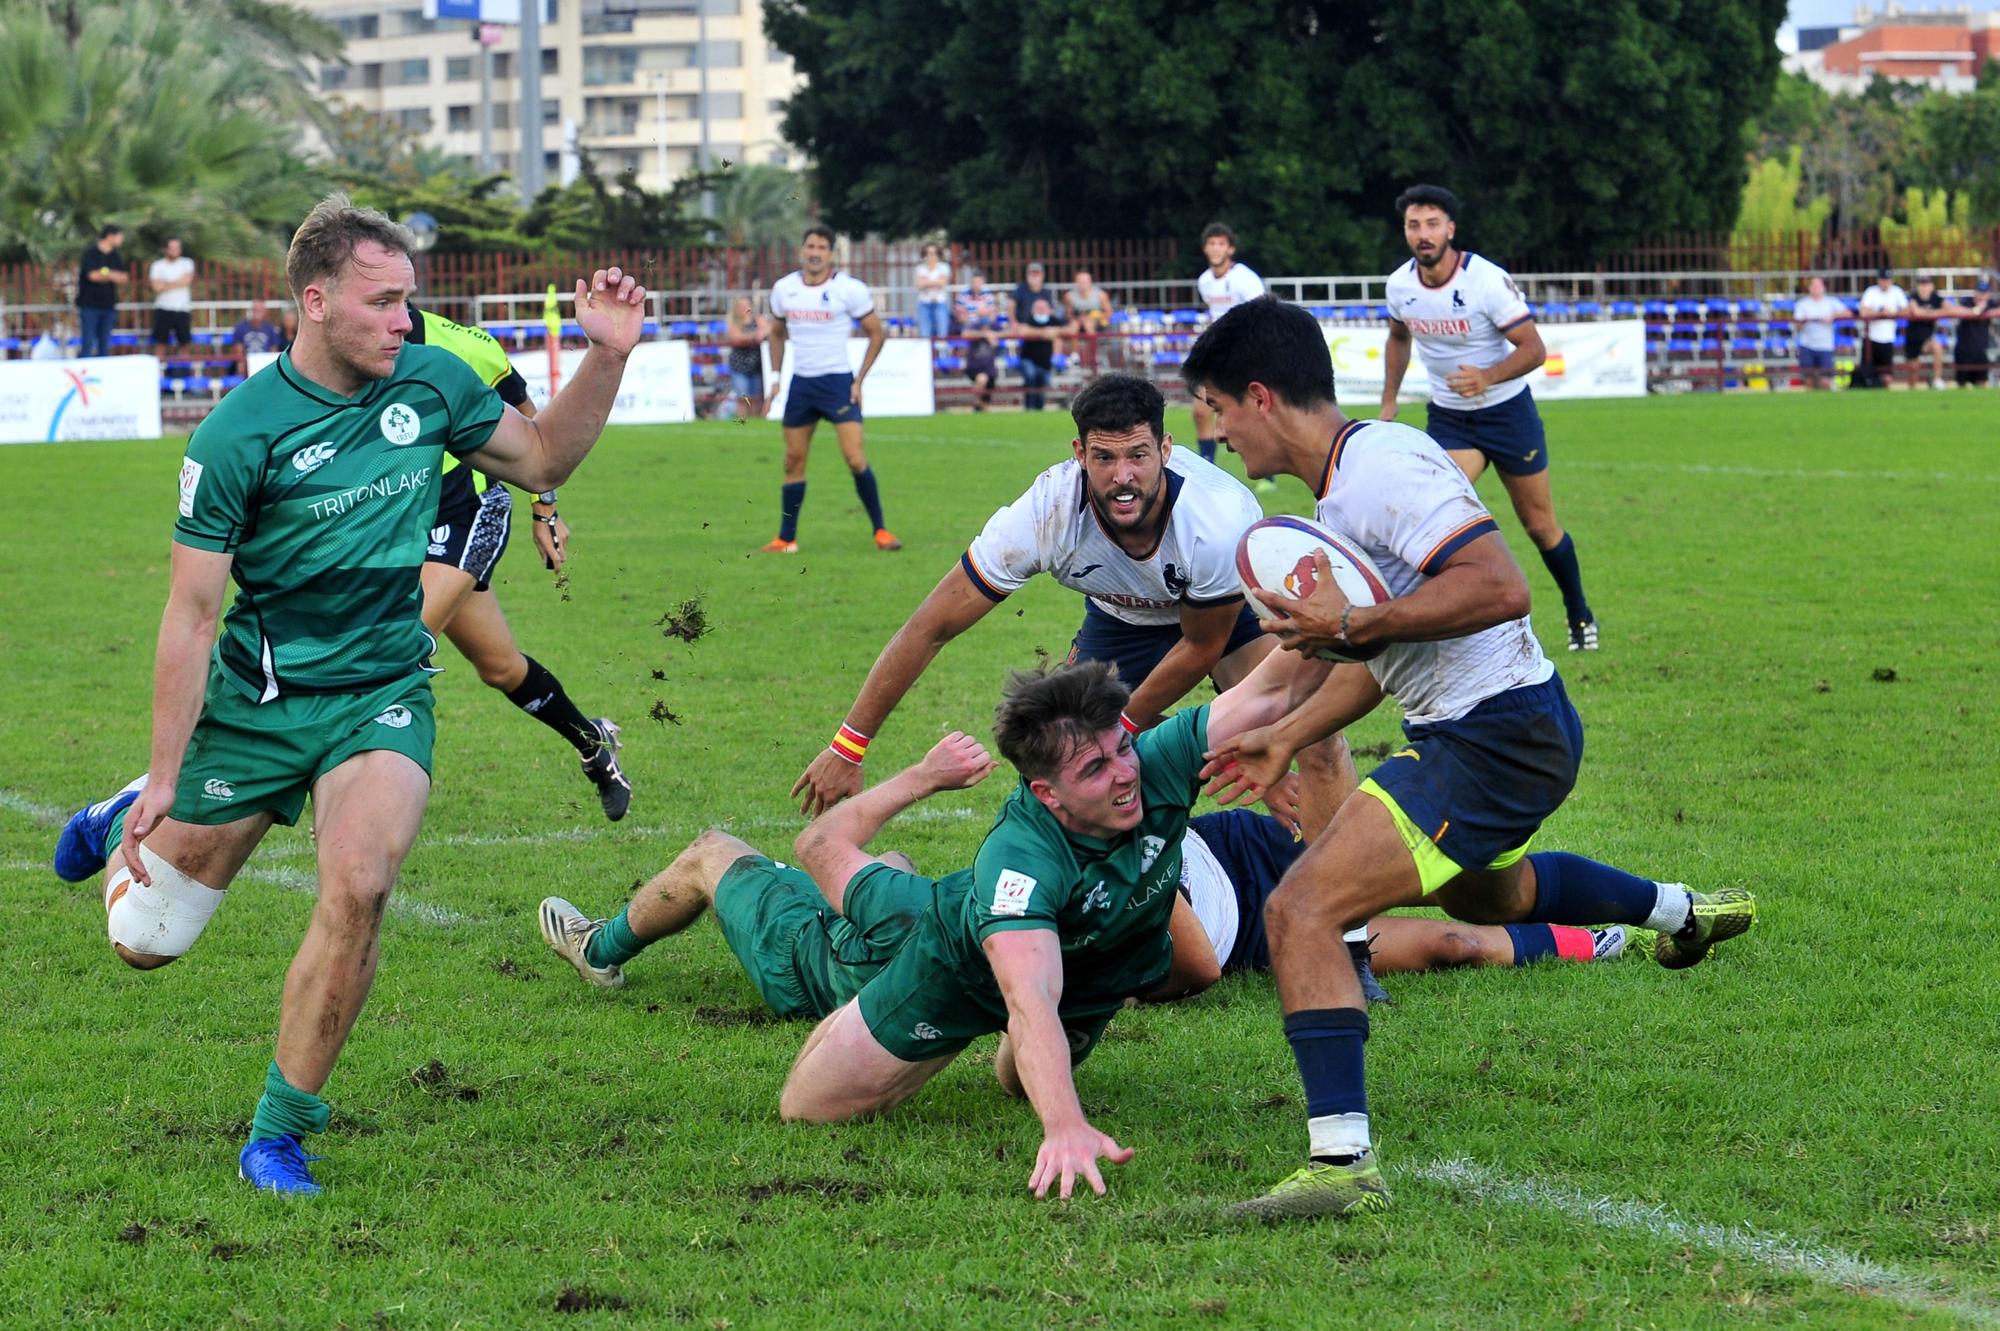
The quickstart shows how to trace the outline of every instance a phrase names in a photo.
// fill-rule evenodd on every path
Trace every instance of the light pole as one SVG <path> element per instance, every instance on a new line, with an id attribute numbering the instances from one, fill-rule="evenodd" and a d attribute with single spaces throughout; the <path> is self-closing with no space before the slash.
<path id="1" fill-rule="evenodd" d="M 519 69 L 522 119 L 517 136 L 521 146 L 520 178 L 524 204 L 532 204 L 542 190 L 544 179 L 544 165 L 542 149 L 542 125 L 543 115 L 541 91 L 540 24 L 543 0 L 524 0 L 521 9 Z"/>
<path id="2" fill-rule="evenodd" d="M 698 164 L 705 180 L 701 198 L 701 210 L 703 217 L 712 219 L 714 215 L 714 194 L 706 179 L 712 168 L 710 148 L 709 63 L 707 13 L 707 0 L 696 0 L 698 27 L 697 56 L 699 71 L 699 114 L 700 130 Z"/>

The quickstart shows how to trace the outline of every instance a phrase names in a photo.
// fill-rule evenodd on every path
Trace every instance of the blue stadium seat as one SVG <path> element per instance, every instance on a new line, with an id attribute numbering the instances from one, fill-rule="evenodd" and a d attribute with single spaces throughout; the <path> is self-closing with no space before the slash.
<path id="1" fill-rule="evenodd" d="M 710 320 L 704 327 L 704 334 L 709 337 L 720 338 L 727 338 L 729 329 L 727 320 Z"/>
<path id="2" fill-rule="evenodd" d="M 1679 322 L 1672 325 L 1672 336 L 1676 338 L 1692 338 L 1700 335 L 1700 326 L 1693 323 Z"/>
<path id="3" fill-rule="evenodd" d="M 1179 366 L 1185 358 L 1184 352 L 1176 350 L 1163 350 L 1155 353 L 1152 363 L 1157 366 Z"/>
<path id="4" fill-rule="evenodd" d="M 1837 331 L 1835 341 L 1835 353 L 1842 355 L 1853 355 L 1857 353 L 1859 344 L 1857 338 L 1850 333 L 1841 333 Z"/>
<path id="5" fill-rule="evenodd" d="M 1795 312 L 1795 301 L 1787 296 L 1771 300 L 1770 307 L 1773 313 L 1789 317 Z"/>
<path id="6" fill-rule="evenodd" d="M 1673 302 L 1672 308 L 1676 318 L 1687 319 L 1701 319 L 1704 315 L 1704 308 L 1702 302 L 1690 299 L 1679 299 Z"/>
<path id="7" fill-rule="evenodd" d="M 936 358 L 935 365 L 937 371 L 941 373 L 956 373 L 961 371 L 966 367 L 964 358 L 954 355 L 947 355 Z"/>
<path id="8" fill-rule="evenodd" d="M 1323 322 L 1337 318 L 1339 314 L 1338 307 L 1327 305 L 1309 307 L 1314 318 Z"/>
<path id="9" fill-rule="evenodd" d="M 1669 355 L 1690 357 L 1694 355 L 1698 346 L 1693 338 L 1674 337 L 1668 340 L 1666 347 Z"/>
<path id="10" fill-rule="evenodd" d="M 1009 373 L 1019 373 L 1020 361 L 1018 355 L 1010 354 L 1000 360 L 1001 369 Z"/>
<path id="11" fill-rule="evenodd" d="M 109 339 L 110 345 L 114 347 L 138 347 L 142 339 L 140 333 L 114 330 Z"/>
<path id="12" fill-rule="evenodd" d="M 1052 359 L 1052 369 L 1056 372 L 1062 372 L 1069 368 L 1071 361 L 1071 357 L 1065 353 L 1056 353 Z"/>
<path id="13" fill-rule="evenodd" d="M 1755 358 L 1760 352 L 1760 343 L 1756 338 L 1742 337 L 1737 337 L 1730 342 L 1730 353 L 1734 358 L 1741 359 Z"/>
<path id="14" fill-rule="evenodd" d="M 1172 322 L 1177 325 L 1190 326 L 1200 323 L 1203 318 L 1203 312 L 1195 309 L 1178 309 L 1172 313 Z"/>
<path id="15" fill-rule="evenodd" d="M 1791 323 L 1784 319 L 1774 319 L 1767 326 L 1768 334 L 1775 337 L 1790 337 L 1793 331 Z"/>
<path id="16" fill-rule="evenodd" d="M 1572 317 L 1572 311 L 1570 306 L 1561 302 L 1548 302 L 1541 307 L 1537 314 L 1537 318 L 1553 321 L 1560 320 L 1566 320 Z"/>
<path id="17" fill-rule="evenodd" d="M 1639 307 L 1635 302 L 1628 300 L 1620 300 L 1612 302 L 1611 313 L 1614 318 L 1629 318 L 1637 316 L 1640 311 Z"/>
<path id="18" fill-rule="evenodd" d="M 1593 301 L 1578 301 L 1574 307 L 1574 314 L 1579 319 L 1600 319 L 1603 314 L 1603 308 L 1600 303 Z"/>
<path id="19" fill-rule="evenodd" d="M 1766 339 L 1763 345 L 1765 353 L 1769 357 L 1781 359 L 1790 359 L 1793 355 L 1792 344 L 1788 338 L 1774 336 Z"/>
<path id="20" fill-rule="evenodd" d="M 226 375 L 220 382 L 222 390 L 226 392 L 242 384 L 247 376 L 237 374 Z"/>
<path id="21" fill-rule="evenodd" d="M 697 336 L 699 326 L 695 322 L 682 320 L 672 322 L 669 330 L 672 337 L 685 339 Z"/>
<path id="22" fill-rule="evenodd" d="M 1165 316 L 1163 312 L 1158 310 L 1140 310 L 1135 312 L 1135 318 L 1145 325 L 1157 325 L 1165 321 Z"/>
<path id="23" fill-rule="evenodd" d="M 1644 314 L 1650 319 L 1666 320 L 1670 313 L 1667 303 L 1661 299 L 1649 299 L 1644 304 Z"/>
<path id="24" fill-rule="evenodd" d="M 1716 337 L 1702 337 L 1700 341 L 1699 353 L 1705 358 L 1719 357 L 1723 350 L 1723 343 L 1721 339 Z"/>

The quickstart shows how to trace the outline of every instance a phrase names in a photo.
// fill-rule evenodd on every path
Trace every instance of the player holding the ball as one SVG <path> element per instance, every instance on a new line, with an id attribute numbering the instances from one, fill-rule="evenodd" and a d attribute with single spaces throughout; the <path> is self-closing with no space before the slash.
<path id="1" fill-rule="evenodd" d="M 1388 598 L 1363 605 L 1344 596 L 1324 553 L 1315 557 L 1314 589 L 1300 600 L 1253 588 L 1283 645 L 1242 687 L 1268 696 L 1271 674 L 1290 674 L 1295 689 L 1324 681 L 1284 720 L 1213 745 L 1207 773 L 1225 801 L 1255 792 L 1287 770 L 1292 752 L 1362 718 L 1388 695 L 1403 705 L 1407 745 L 1373 770 L 1282 880 L 1264 915 L 1286 1032 L 1305 1087 L 1310 1144 L 1307 1165 L 1236 1212 L 1269 1218 L 1382 1210 L 1389 1199 L 1373 1154 L 1363 1074 L 1368 1022 L 1357 977 L 1343 950 L 1326 942 L 1374 913 L 1423 901 L 1471 923 L 1630 924 L 1657 930 L 1656 960 L 1672 969 L 1690 966 L 1755 922 L 1755 898 L 1740 889 L 1705 895 L 1563 852 L 1527 853 L 1534 834 L 1572 791 L 1583 749 L 1582 724 L 1530 626 L 1528 585 L 1465 475 L 1429 436 L 1401 424 L 1346 420 L 1335 405 L 1332 363 L 1322 331 L 1307 311 L 1266 297 L 1234 309 L 1203 332 L 1182 367 L 1252 477 L 1296 475 L 1318 494 L 1317 521 L 1355 543 L 1385 581 Z M 1369 660 L 1359 665 L 1309 659 L 1324 654 Z"/>

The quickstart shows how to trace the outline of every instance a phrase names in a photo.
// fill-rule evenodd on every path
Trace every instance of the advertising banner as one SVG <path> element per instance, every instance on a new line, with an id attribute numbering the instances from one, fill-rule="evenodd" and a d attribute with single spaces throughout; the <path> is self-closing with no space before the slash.
<path id="1" fill-rule="evenodd" d="M 1547 349 L 1546 363 L 1526 378 L 1537 400 L 1645 396 L 1647 382 L 1643 320 L 1623 320 L 1570 324 L 1536 324 Z M 1337 327 L 1325 330 L 1334 365 L 1337 397 L 1343 408 L 1363 409 L 1379 404 L 1383 381 L 1387 328 Z M 1421 400 L 1429 397 L 1429 379 L 1413 346 L 1410 364 L 1398 394 L 1401 401 Z"/>
<path id="2" fill-rule="evenodd" d="M 609 421 L 612 425 L 686 422 L 695 419 L 689 347 L 684 340 L 641 342 L 630 355 Z M 528 384 L 530 396 L 538 410 L 549 402 L 548 355 L 545 349 L 512 354 L 509 359 Z M 561 370 L 565 383 L 576 371 L 586 353 L 578 348 L 561 352 Z"/>
<path id="3" fill-rule="evenodd" d="M 0 443 L 159 438 L 162 434 L 158 360 L 149 354 L 56 361 L 0 361 Z"/>
<path id="4" fill-rule="evenodd" d="M 928 416 L 935 413 L 934 381 L 929 338 L 891 338 L 886 341 L 863 386 L 863 417 Z M 785 376 L 770 400 L 768 414 L 773 419 L 781 419 L 791 377 L 789 356 Z M 847 344 L 850 369 L 858 369 L 867 347 L 866 338 L 851 338 Z M 765 383 L 769 384 L 773 378 L 769 361 L 769 346 L 762 347 Z"/>

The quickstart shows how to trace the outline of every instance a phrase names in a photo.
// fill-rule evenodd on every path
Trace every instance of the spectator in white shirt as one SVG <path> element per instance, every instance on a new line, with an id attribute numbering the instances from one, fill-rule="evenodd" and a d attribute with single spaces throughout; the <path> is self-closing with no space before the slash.
<path id="1" fill-rule="evenodd" d="M 1887 375 L 1894 366 L 1898 317 L 1908 308 L 1908 294 L 1894 282 L 1889 267 L 1878 269 L 1878 281 L 1860 296 L 1860 313 L 1867 322 L 1862 357 L 1856 366 L 1853 381 L 1854 387 L 1887 387 Z"/>
<path id="2" fill-rule="evenodd" d="M 149 284 L 155 296 L 151 335 L 152 343 L 156 349 L 169 344 L 179 347 L 191 346 L 191 309 L 195 262 L 184 254 L 181 240 L 175 237 L 166 240 L 164 256 L 152 262 L 149 269 Z"/>
<path id="3" fill-rule="evenodd" d="M 922 250 L 922 260 L 914 272 L 917 291 L 917 326 L 919 335 L 931 339 L 941 339 L 949 336 L 952 304 L 950 290 L 952 266 L 942 259 L 940 246 L 928 243 Z"/>
<path id="4" fill-rule="evenodd" d="M 1843 303 L 1828 296 L 1824 279 L 1815 276 L 1809 283 L 1807 296 L 1796 303 L 1793 313 L 1796 330 L 1800 367 L 1807 389 L 1829 389 L 1834 364 L 1835 322 L 1847 316 L 1848 310 Z"/>

